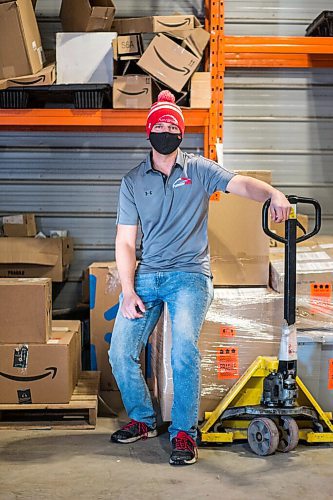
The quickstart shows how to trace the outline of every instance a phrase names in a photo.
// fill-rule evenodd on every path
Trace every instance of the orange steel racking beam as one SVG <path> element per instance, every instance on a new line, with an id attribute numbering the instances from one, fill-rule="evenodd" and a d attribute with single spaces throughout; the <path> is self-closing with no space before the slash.
<path id="1" fill-rule="evenodd" d="M 205 0 L 206 16 L 206 27 L 211 33 L 209 56 L 209 69 L 211 73 L 211 106 L 209 112 L 209 131 L 208 136 L 205 136 L 205 155 L 212 159 L 216 160 L 216 142 L 222 143 L 223 139 L 223 97 L 224 87 L 223 83 L 224 79 L 224 52 L 223 48 L 224 38 L 224 1 L 218 0 Z"/>
<path id="2" fill-rule="evenodd" d="M 303 68 L 318 67 L 333 67 L 333 38 L 325 37 L 276 37 L 234 36 L 225 36 L 225 63 L 227 67 L 299 67 Z"/>
<path id="3" fill-rule="evenodd" d="M 69 130 L 73 129 L 86 131 L 97 129 L 103 131 L 111 131 L 144 130 L 148 110 L 115 109 L 109 110 L 84 110 L 62 109 L 17 109 L 15 110 L 1 110 L 0 115 L 0 130 L 12 128 L 24 130 L 31 129 L 55 130 L 56 129 Z M 204 129 L 208 129 L 209 121 L 209 114 L 208 110 L 202 109 L 183 109 L 187 131 L 194 133 L 200 132 Z"/>

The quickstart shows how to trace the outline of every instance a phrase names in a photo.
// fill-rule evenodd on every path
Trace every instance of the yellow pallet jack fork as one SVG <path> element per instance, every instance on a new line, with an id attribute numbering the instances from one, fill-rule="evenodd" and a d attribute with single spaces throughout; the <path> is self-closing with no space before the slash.
<path id="1" fill-rule="evenodd" d="M 294 196 L 287 196 L 293 207 L 289 220 L 285 224 L 285 239 L 270 231 L 268 227 L 268 219 L 269 199 L 263 206 L 263 230 L 271 237 L 285 243 L 285 268 L 284 313 L 285 322 L 282 331 L 279 357 L 258 357 L 228 392 L 213 412 L 205 412 L 205 420 L 200 429 L 200 444 L 232 443 L 236 440 L 247 440 L 253 452 L 260 456 L 272 455 L 275 451 L 288 452 L 295 449 L 300 439 L 308 443 L 333 443 L 333 432 L 332 413 L 324 411 L 297 375 L 297 334 L 295 324 L 296 298 L 296 244 L 309 238 L 319 232 L 321 223 L 321 208 L 316 200 Z M 301 226 L 296 217 L 296 206 L 299 202 L 315 206 L 316 221 L 314 230 L 307 235 L 303 227 L 304 235 L 296 239 L 297 225 Z"/>

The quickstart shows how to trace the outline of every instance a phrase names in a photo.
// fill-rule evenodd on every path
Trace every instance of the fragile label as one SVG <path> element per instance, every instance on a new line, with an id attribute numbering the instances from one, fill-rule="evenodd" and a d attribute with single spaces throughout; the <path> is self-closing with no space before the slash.
<path id="1" fill-rule="evenodd" d="M 238 347 L 232 346 L 227 346 L 225 347 L 218 348 L 217 352 L 217 356 L 218 380 L 239 379 L 239 362 Z"/>
<path id="2" fill-rule="evenodd" d="M 221 199 L 221 192 L 218 191 L 218 192 L 213 193 L 210 197 L 210 201 L 220 201 Z"/>
<path id="3" fill-rule="evenodd" d="M 227 326 L 221 325 L 220 330 L 220 336 L 224 338 L 228 338 L 233 337 L 236 335 L 236 330 L 235 328 L 231 326 Z"/>
<path id="4" fill-rule="evenodd" d="M 329 390 L 333 390 L 333 359 L 329 359 L 329 363 L 328 378 L 328 388 Z"/>

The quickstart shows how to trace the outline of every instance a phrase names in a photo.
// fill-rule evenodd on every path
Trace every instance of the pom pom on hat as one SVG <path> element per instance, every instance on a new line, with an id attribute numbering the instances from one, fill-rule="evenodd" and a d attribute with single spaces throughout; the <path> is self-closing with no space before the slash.
<path id="1" fill-rule="evenodd" d="M 184 119 L 181 108 L 175 103 L 175 96 L 168 90 L 164 90 L 159 93 L 157 101 L 152 106 L 150 110 L 147 118 L 146 127 L 146 131 L 148 138 L 153 127 L 156 123 L 161 122 L 172 123 L 178 126 L 181 132 L 182 136 L 184 135 L 185 127 Z"/>

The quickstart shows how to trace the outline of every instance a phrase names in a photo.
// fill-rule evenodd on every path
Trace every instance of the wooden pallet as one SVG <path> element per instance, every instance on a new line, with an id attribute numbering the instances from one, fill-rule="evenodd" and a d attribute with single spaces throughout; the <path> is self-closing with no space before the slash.
<path id="1" fill-rule="evenodd" d="M 69 403 L 65 404 L 31 404 L 27 405 L 13 404 L 0 404 L 0 429 L 36 429 L 40 428 L 45 429 L 55 428 L 68 429 L 94 429 L 96 426 L 98 403 L 98 397 L 100 378 L 100 372 L 93 372 L 85 371 L 80 373 L 80 378 Z"/>

